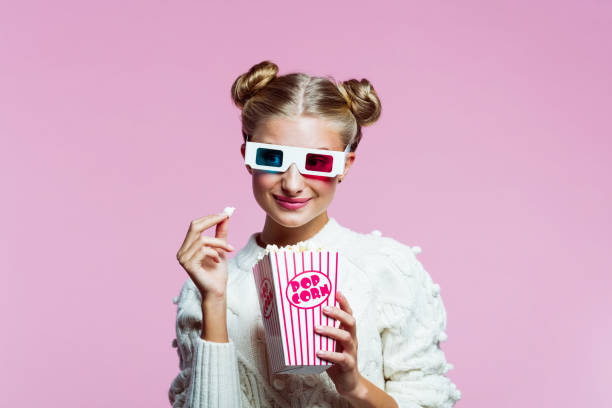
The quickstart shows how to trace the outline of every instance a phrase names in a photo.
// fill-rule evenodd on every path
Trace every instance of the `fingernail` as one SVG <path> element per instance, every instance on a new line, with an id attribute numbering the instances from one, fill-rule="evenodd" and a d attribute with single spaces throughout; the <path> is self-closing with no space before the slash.
<path id="1" fill-rule="evenodd" d="M 332 309 L 328 306 L 323 306 L 323 310 L 325 311 L 329 311 Z"/>
<path id="2" fill-rule="evenodd" d="M 232 250 L 236 249 L 230 244 L 228 244 L 228 247 Z"/>

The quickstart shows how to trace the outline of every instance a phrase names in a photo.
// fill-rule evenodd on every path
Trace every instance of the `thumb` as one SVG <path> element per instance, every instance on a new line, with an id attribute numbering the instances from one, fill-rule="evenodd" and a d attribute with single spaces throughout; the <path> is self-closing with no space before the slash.
<path id="1" fill-rule="evenodd" d="M 227 239 L 228 232 L 229 226 L 229 221 L 230 217 L 233 212 L 233 208 L 229 207 L 226 207 L 223 212 L 228 216 L 216 225 L 215 236 L 216 238 Z"/>

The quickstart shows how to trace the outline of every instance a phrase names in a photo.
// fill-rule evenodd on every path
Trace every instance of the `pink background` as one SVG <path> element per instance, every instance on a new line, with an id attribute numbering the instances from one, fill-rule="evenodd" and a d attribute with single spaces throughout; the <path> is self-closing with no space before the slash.
<path id="1" fill-rule="evenodd" d="M 447 311 L 449 340 L 441 345 L 454 369 L 447 374 L 464 394 L 457 407 L 603 406 L 611 380 L 612 300 L 610 293 L 611 195 L 612 5 L 605 1 L 399 2 L 311 1 L 294 6 L 282 1 L 174 2 L 125 1 L 86 2 L 72 1 L 41 2 L 15 1 L 0 5 L 0 159 L 3 191 L 0 300 L 2 312 L 0 406 L 105 407 L 168 407 L 167 390 L 178 369 L 178 357 L 173 347 L 176 306 L 172 303 L 187 275 L 174 258 L 191 220 L 235 205 L 228 241 L 241 249 L 249 234 L 262 228 L 264 215 L 252 196 L 250 178 L 241 161 L 239 110 L 230 102 L 230 86 L 236 77 L 266 58 L 278 63 L 281 74 L 298 71 L 344 79 L 369 78 L 382 99 L 381 121 L 364 131 L 356 162 L 328 211 L 343 225 L 364 233 L 376 229 L 407 244 L 422 246 L 421 260 L 441 290 Z"/>

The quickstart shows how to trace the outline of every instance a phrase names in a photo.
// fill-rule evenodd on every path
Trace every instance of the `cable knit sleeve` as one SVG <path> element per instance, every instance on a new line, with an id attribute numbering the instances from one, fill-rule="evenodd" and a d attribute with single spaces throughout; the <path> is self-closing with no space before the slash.
<path id="1" fill-rule="evenodd" d="M 202 408 L 241 407 L 241 391 L 234 343 L 230 339 L 229 343 L 219 343 L 206 341 L 200 337 L 202 324 L 201 302 L 197 288 L 193 287 L 186 282 L 174 303 L 178 303 L 176 325 L 176 338 L 173 342 L 173 347 L 177 348 L 180 372 L 174 379 L 168 392 L 169 400 L 173 408 Z"/>
<path id="2" fill-rule="evenodd" d="M 401 408 L 452 408 L 461 397 L 461 392 L 445 375 L 453 366 L 447 362 L 439 343 L 447 340 L 446 329 L 446 311 L 441 297 L 439 284 L 434 284 L 429 274 L 415 255 L 421 252 L 419 247 L 409 247 L 393 240 L 397 245 L 387 254 L 390 261 L 382 277 L 379 310 L 379 331 L 381 335 L 383 359 L 383 372 L 385 379 L 385 391 L 394 398 Z"/>

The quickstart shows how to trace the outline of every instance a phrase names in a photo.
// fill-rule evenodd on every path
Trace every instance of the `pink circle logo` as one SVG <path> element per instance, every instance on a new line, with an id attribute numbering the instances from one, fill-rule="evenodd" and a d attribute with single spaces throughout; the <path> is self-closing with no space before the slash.
<path id="1" fill-rule="evenodd" d="M 307 309 L 316 307 L 325 302 L 328 298 L 332 287 L 330 281 L 326 275 L 318 271 L 310 270 L 312 271 L 305 271 L 297 275 L 289 281 L 286 290 L 286 297 L 293 306 L 300 308 Z"/>
<path id="2" fill-rule="evenodd" d="M 267 278 L 264 278 L 260 286 L 260 300 L 262 304 L 262 314 L 264 318 L 268 318 L 272 314 L 273 306 L 273 295 L 272 286 L 270 282 Z"/>

